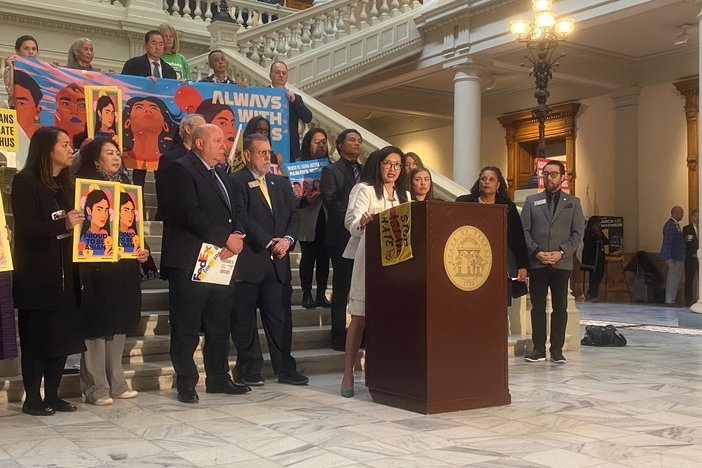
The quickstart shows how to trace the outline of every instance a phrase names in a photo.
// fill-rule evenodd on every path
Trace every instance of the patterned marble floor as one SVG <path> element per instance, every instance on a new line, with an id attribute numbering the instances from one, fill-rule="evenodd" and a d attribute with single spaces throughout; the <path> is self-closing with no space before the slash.
<path id="1" fill-rule="evenodd" d="M 624 331 L 630 346 L 613 349 L 586 348 L 566 353 L 567 365 L 545 363 L 527 364 L 520 358 L 509 359 L 510 385 L 513 403 L 509 406 L 431 416 L 420 415 L 374 404 L 360 381 L 356 398 L 346 399 L 339 397 L 340 374 L 313 376 L 310 386 L 301 388 L 271 383 L 244 396 L 207 395 L 200 387 L 201 403 L 195 406 L 177 403 L 174 391 L 144 392 L 135 400 L 119 401 L 109 408 L 80 404 L 78 412 L 39 419 L 19 413 L 20 404 L 0 405 L 0 467 L 187 467 L 240 466 L 249 468 L 288 467 L 444 467 L 467 466 L 472 468 L 665 467 L 677 468 L 702 467 L 702 337 L 632 330 Z M 617 321 L 643 323 L 647 312 L 634 306 L 617 307 Z M 592 309 L 583 307 L 583 319 L 603 319 L 605 304 Z"/>

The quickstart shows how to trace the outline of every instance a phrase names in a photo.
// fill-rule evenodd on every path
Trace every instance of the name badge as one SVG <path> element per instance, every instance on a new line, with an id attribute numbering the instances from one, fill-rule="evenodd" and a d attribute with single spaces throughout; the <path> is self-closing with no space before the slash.
<path id="1" fill-rule="evenodd" d="M 546 200 L 544 199 L 540 200 L 534 202 L 534 206 L 538 206 L 542 205 L 546 203 Z"/>
<path id="2" fill-rule="evenodd" d="M 248 182 L 248 186 L 251 188 L 255 188 L 260 186 L 260 183 L 256 180 Z"/>

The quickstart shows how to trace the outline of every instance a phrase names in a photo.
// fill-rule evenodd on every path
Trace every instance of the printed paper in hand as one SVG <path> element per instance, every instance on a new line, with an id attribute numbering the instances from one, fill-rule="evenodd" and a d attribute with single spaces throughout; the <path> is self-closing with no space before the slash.
<path id="1" fill-rule="evenodd" d="M 211 244 L 203 243 L 194 268 L 192 281 L 197 282 L 224 285 L 229 285 L 238 256 L 236 255 L 226 260 L 220 259 L 220 253 L 221 249 Z"/>

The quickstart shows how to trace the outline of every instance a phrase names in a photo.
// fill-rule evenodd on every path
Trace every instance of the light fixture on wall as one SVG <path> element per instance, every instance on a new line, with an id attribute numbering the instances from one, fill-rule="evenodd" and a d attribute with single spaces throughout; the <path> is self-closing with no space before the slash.
<path id="1" fill-rule="evenodd" d="M 682 31 L 674 40 L 674 45 L 681 45 L 686 43 L 689 39 L 688 29 L 692 27 L 691 26 L 686 24 L 684 25 L 679 26 Z"/>
<path id="2" fill-rule="evenodd" d="M 497 75 L 490 75 L 490 79 L 486 86 L 485 87 L 484 91 L 489 91 L 495 88 L 497 84 L 497 79 L 496 81 Z"/>

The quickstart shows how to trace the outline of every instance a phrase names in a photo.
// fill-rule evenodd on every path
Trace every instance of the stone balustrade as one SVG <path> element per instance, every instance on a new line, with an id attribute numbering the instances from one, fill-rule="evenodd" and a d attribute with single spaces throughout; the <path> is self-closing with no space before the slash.
<path id="1" fill-rule="evenodd" d="M 287 17 L 299 12 L 299 10 L 269 4 L 252 0 L 229 0 L 228 4 L 230 8 L 230 14 L 243 28 L 252 29 L 264 26 L 275 20 Z M 209 23 L 219 10 L 220 1 L 202 0 L 163 0 L 163 10 L 173 17 L 186 19 L 190 18 L 195 21 L 203 21 Z M 282 4 L 285 0 L 280 0 Z"/>

